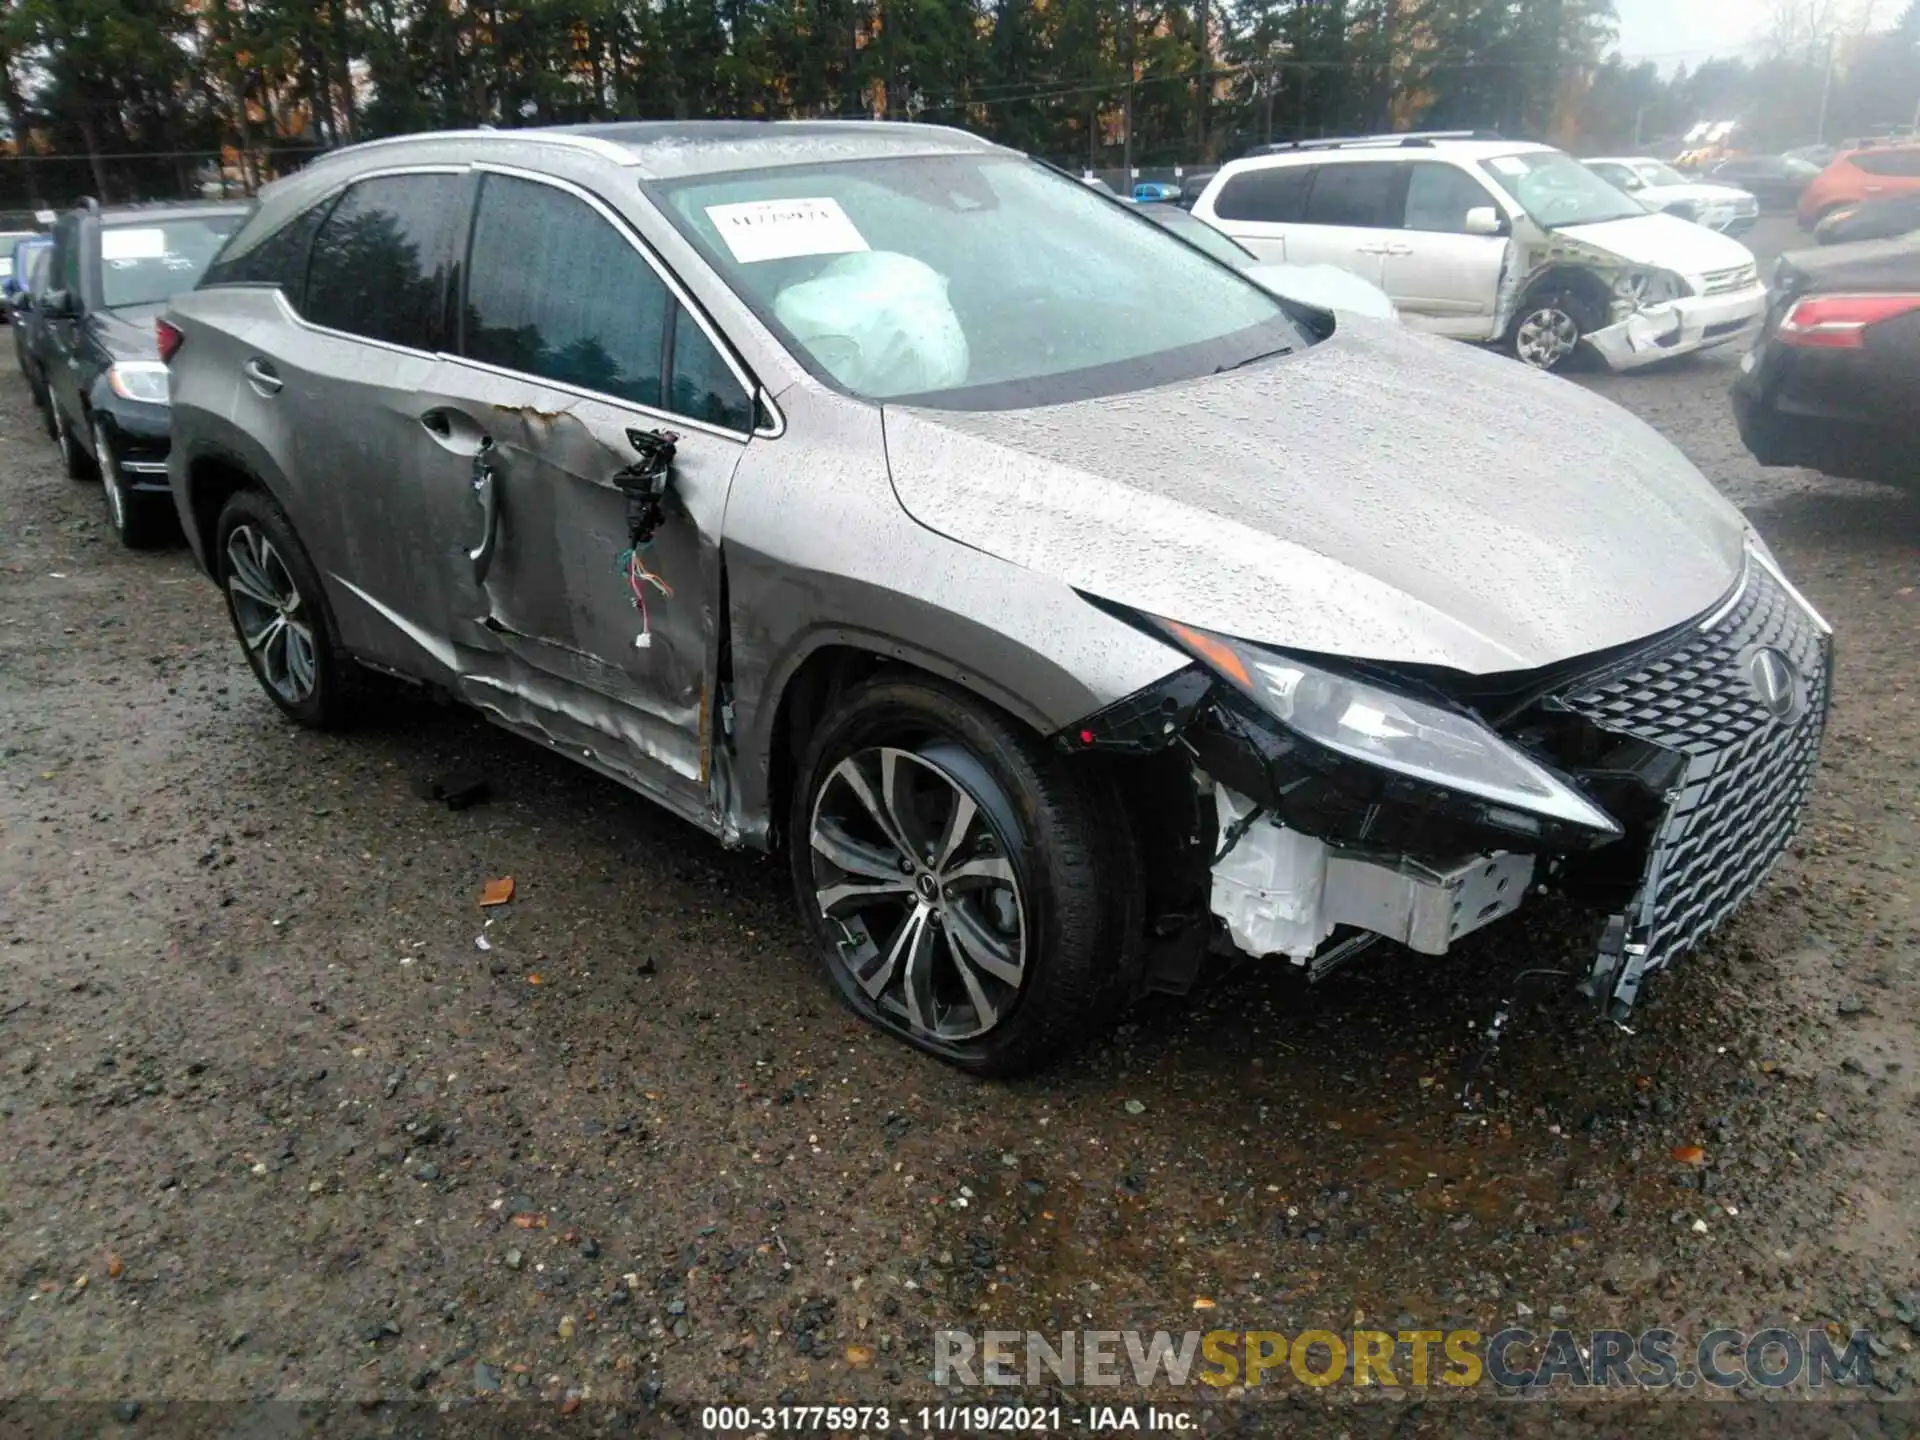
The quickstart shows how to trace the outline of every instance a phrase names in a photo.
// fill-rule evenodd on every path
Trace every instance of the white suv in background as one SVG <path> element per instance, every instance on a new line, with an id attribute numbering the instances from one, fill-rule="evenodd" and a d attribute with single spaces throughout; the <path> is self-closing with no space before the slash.
<path id="1" fill-rule="evenodd" d="M 1751 251 L 1733 239 L 1673 216 L 1651 212 L 1559 150 L 1536 144 L 1428 133 L 1307 142 L 1230 162 L 1208 184 L 1192 212 L 1270 263 L 1340 265 L 1386 290 L 1409 326 L 1464 340 L 1503 343 L 1524 362 L 1549 371 L 1563 367 L 1584 344 L 1618 371 L 1752 336 L 1763 319 L 1768 294 Z"/>
<path id="2" fill-rule="evenodd" d="M 1644 157 L 1597 157 L 1584 160 L 1586 167 L 1649 209 L 1673 215 L 1731 235 L 1742 235 L 1758 222 L 1759 206 L 1756 196 L 1731 185 L 1691 180 L 1661 160 Z"/>

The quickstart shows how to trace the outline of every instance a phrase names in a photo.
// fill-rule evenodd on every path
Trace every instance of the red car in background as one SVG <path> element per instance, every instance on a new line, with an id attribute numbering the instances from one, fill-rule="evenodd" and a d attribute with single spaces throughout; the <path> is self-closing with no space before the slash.
<path id="1" fill-rule="evenodd" d="M 1812 229 L 1829 213 L 1845 206 L 1909 194 L 1920 194 L 1920 144 L 1869 148 L 1842 153 L 1806 187 L 1799 200 L 1798 219 L 1803 229 Z"/>

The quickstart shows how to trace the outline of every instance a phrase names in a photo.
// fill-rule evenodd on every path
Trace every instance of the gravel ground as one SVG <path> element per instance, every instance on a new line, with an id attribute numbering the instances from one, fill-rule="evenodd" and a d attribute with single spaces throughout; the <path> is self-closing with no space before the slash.
<path id="1" fill-rule="evenodd" d="M 1555 995 L 1529 991 L 1474 1114 L 1453 1093 L 1472 1041 L 1521 963 L 1585 965 L 1584 943 L 1544 916 L 1496 927 L 1447 961 L 1371 957 L 1309 991 L 1277 967 L 1239 966 L 1189 1001 L 1141 1008 L 1112 1041 L 1039 1081 L 978 1084 L 872 1035 L 838 1006 L 803 945 L 779 863 L 730 853 L 617 788 L 455 710 L 403 699 L 351 735 L 313 736 L 282 723 L 246 672 L 215 593 L 180 550 L 132 555 L 110 542 L 98 486 L 64 479 L 16 374 L 0 386 L 0 1333 L 0 1399 L 305 1399 L 363 1419 L 377 1402 L 448 1402 L 696 1427 L 703 1402 L 930 1404 L 931 1331 L 941 1327 L 1153 1329 L 1652 1324 L 1870 1328 L 1884 1348 L 1879 1395 L 1912 1394 L 1912 1291 L 1920 1287 L 1916 897 L 1920 504 L 1901 494 L 1754 467 L 1736 438 L 1725 401 L 1731 355 L 1588 382 L 1669 434 L 1756 522 L 1841 637 L 1837 707 L 1808 823 L 1764 893 L 1699 955 L 1655 985 L 1626 1033 Z M 494 799 L 458 812 L 419 797 L 421 781 L 474 770 L 490 777 Z M 511 874 L 517 897 L 482 913 L 481 885 Z"/>

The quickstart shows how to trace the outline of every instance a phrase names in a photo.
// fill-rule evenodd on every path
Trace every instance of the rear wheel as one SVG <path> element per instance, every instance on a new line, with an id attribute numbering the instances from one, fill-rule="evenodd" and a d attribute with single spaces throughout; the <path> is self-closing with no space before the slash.
<path id="1" fill-rule="evenodd" d="M 928 1052 L 976 1074 L 1006 1075 L 1039 1068 L 1103 1025 L 1111 1006 L 1139 886 L 1123 812 L 1102 776 L 1074 766 L 970 696 L 932 680 L 881 677 L 849 692 L 815 733 L 798 775 L 792 807 L 791 865 L 799 904 L 831 979 L 855 1013 Z"/>
<path id="2" fill-rule="evenodd" d="M 345 708 L 335 634 L 316 572 L 280 507 L 261 491 L 242 490 L 228 500 L 219 517 L 212 560 L 227 600 L 230 617 L 250 666 L 267 695 L 290 719 L 314 729 L 334 728 L 344 720 Z"/>

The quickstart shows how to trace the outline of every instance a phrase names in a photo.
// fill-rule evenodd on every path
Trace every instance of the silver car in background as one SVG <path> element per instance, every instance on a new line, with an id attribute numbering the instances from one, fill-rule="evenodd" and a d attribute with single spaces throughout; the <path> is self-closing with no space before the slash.
<path id="1" fill-rule="evenodd" d="M 1042 1066 L 1135 994 L 1188 988 L 1213 937 L 1317 971 L 1376 936 L 1437 956 L 1546 891 L 1595 913 L 1589 994 L 1616 1013 L 1757 887 L 1797 826 L 1828 708 L 1830 635 L 1741 517 L 1667 441 L 1610 404 L 1562 382 L 1391 324 L 1283 305 L 1239 273 L 1046 167 L 955 130 L 890 124 L 716 122 L 424 135 L 348 148 L 273 186 L 206 276 L 161 322 L 175 418 L 170 477 L 181 518 L 267 694 L 301 724 L 340 723 L 360 666 L 430 684 L 652 799 L 728 844 L 785 849 L 806 927 L 839 993 L 864 1018 L 981 1074 Z"/>

